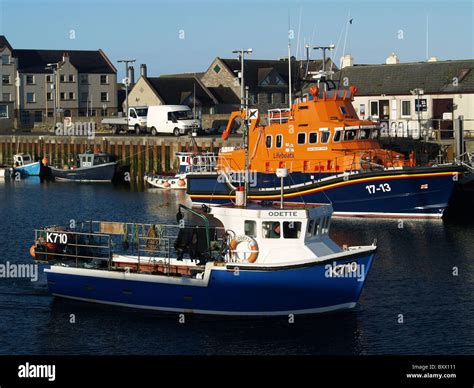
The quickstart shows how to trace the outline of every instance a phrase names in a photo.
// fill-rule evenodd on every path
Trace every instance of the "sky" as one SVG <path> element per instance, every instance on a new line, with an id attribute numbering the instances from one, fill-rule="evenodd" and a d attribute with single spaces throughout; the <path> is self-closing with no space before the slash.
<path id="1" fill-rule="evenodd" d="M 146 62 L 149 76 L 174 73 L 205 71 L 216 56 L 234 58 L 233 50 L 252 48 L 254 59 L 276 59 L 288 55 L 288 29 L 293 30 L 293 37 L 290 41 L 292 54 L 302 58 L 304 42 L 314 45 L 337 44 L 334 54 L 337 65 L 343 52 L 352 54 L 355 63 L 383 63 L 390 53 L 396 52 L 401 62 L 424 61 L 428 46 L 428 57 L 435 56 L 441 60 L 474 59 L 474 0 L 413 0 L 319 1 L 209 0 L 199 1 L 183 0 L 165 1 L 140 0 L 120 1 L 104 0 L 0 0 L 0 34 L 4 34 L 14 48 L 103 50 L 119 70 L 119 80 L 124 74 L 123 64 L 116 64 L 119 59 L 136 59 L 135 75 L 139 74 L 139 64 Z M 320 58 L 320 53 L 313 51 L 310 58 Z"/>

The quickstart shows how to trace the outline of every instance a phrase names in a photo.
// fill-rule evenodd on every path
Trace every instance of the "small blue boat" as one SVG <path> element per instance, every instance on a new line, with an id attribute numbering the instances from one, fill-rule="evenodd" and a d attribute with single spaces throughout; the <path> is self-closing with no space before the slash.
<path id="1" fill-rule="evenodd" d="M 158 225 L 95 221 L 79 223 L 75 230 L 64 227 L 47 227 L 35 231 L 35 244 L 29 249 L 35 259 L 50 266 L 45 271 L 50 292 L 57 297 L 128 307 L 172 312 L 222 315 L 255 316 L 272 316 L 294 314 L 312 314 L 351 308 L 356 306 L 372 263 L 376 249 L 376 244 L 341 248 L 328 235 L 333 207 L 326 205 L 303 208 L 266 206 L 253 204 L 245 207 L 225 206 L 194 210 L 181 205 L 177 217 L 178 225 Z M 199 222 L 190 224 L 184 222 L 183 211 L 192 213 Z"/>
<path id="2" fill-rule="evenodd" d="M 41 166 L 39 161 L 34 162 L 30 154 L 18 154 L 14 155 L 14 160 L 13 175 L 16 175 L 18 173 L 22 176 L 39 176 L 40 174 Z"/>

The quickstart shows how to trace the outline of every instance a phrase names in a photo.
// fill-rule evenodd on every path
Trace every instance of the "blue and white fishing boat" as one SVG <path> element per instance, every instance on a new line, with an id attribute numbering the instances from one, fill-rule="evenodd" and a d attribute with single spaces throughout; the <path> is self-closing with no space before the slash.
<path id="1" fill-rule="evenodd" d="M 25 154 L 15 154 L 14 159 L 13 174 L 19 173 L 22 176 L 39 176 L 40 174 L 41 166 L 39 161 L 34 162 L 30 154 Z"/>
<path id="2" fill-rule="evenodd" d="M 35 243 L 30 250 L 35 259 L 47 264 L 46 274 L 49 290 L 56 297 L 135 308 L 174 312 L 223 315 L 259 316 L 320 313 L 356 307 L 376 251 L 376 245 L 340 247 L 328 236 L 332 210 L 330 205 L 314 206 L 306 208 L 278 207 L 253 204 L 247 207 L 227 206 L 207 208 L 197 211 L 181 205 L 178 215 L 178 225 L 153 225 L 95 221 L 82 223 L 74 230 L 55 226 L 35 230 Z M 183 223 L 183 211 L 193 213 L 198 222 L 193 224 Z"/>

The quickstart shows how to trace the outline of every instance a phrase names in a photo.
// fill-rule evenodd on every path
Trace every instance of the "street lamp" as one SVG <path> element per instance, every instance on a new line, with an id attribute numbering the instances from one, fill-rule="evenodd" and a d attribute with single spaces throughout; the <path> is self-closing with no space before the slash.
<path id="1" fill-rule="evenodd" d="M 417 97 L 415 105 L 415 108 L 418 114 L 418 125 L 420 133 L 421 135 L 421 110 L 420 95 L 424 95 L 424 90 L 420 88 L 416 88 L 412 90 L 410 90 L 411 95 L 416 95 Z M 428 131 L 426 131 L 425 134 L 425 142 L 429 141 L 428 140 Z"/>
<path id="2" fill-rule="evenodd" d="M 231 52 L 234 53 L 238 53 L 240 57 L 241 64 L 240 79 L 241 95 L 240 93 L 241 99 L 241 110 L 245 109 L 244 87 L 244 55 L 246 54 L 250 54 L 254 51 L 250 48 L 246 50 L 245 49 L 235 50 Z"/>
<path id="3" fill-rule="evenodd" d="M 335 46 L 336 45 L 332 44 L 328 46 L 316 46 L 312 48 L 316 50 L 318 49 L 322 50 L 323 54 L 323 58 L 322 71 L 324 74 L 325 70 L 326 54 L 326 50 L 330 50 L 330 51 L 334 50 Z"/>
<path id="4" fill-rule="evenodd" d="M 56 62 L 58 63 L 48 63 L 45 68 L 45 69 L 54 71 L 53 72 L 53 88 L 54 92 L 53 105 L 53 128 L 54 130 L 57 118 L 57 111 L 59 108 L 59 99 L 58 97 L 59 93 L 59 89 L 57 79 L 57 74 L 58 76 L 60 65 L 59 67 L 60 62 Z"/>
<path id="5" fill-rule="evenodd" d="M 127 127 L 127 131 L 129 126 L 129 122 L 128 107 L 129 109 L 128 100 L 128 87 L 130 83 L 130 81 L 128 78 L 128 71 L 129 63 L 133 63 L 137 60 L 135 59 L 122 59 L 124 60 L 120 60 L 116 61 L 119 63 L 124 63 L 125 65 L 125 75 L 124 82 L 126 90 L 126 107 Z"/>

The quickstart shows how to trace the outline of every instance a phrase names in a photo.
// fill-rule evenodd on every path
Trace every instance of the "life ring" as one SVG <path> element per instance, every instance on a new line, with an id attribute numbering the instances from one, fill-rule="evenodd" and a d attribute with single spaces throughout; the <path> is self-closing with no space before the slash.
<path id="1" fill-rule="evenodd" d="M 162 184 L 164 185 L 162 186 L 167 188 L 171 186 L 171 184 L 167 181 L 166 181 Z"/>
<path id="2" fill-rule="evenodd" d="M 246 241 L 250 249 L 251 253 L 247 260 L 250 263 L 254 263 L 257 259 L 259 250 L 258 249 L 258 245 L 256 241 L 252 237 L 245 235 L 241 235 L 232 239 L 229 244 L 229 247 L 233 256 L 237 256 L 236 249 L 239 244 Z"/>
<path id="3" fill-rule="evenodd" d="M 180 179 L 177 181 L 177 185 L 181 187 L 185 186 L 186 182 L 184 181 L 186 180 Z"/>

